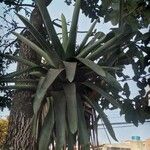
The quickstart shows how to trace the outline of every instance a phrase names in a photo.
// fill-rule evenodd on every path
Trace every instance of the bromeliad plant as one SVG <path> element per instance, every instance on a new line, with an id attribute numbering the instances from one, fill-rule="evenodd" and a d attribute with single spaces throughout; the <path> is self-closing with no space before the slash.
<path id="1" fill-rule="evenodd" d="M 19 72 L 17 71 L 1 78 L 1 82 L 9 82 L 22 83 L 11 86 L 1 86 L 1 89 L 32 89 L 36 90 L 34 97 L 33 104 L 34 115 L 33 120 L 33 134 L 38 144 L 39 150 L 44 150 L 48 149 L 48 146 L 52 144 L 58 150 L 62 149 L 65 146 L 72 150 L 77 141 L 80 148 L 88 150 L 90 147 L 90 142 L 96 139 L 97 131 L 97 124 L 99 119 L 101 118 L 113 139 L 117 140 L 115 134 L 111 125 L 101 106 L 99 105 L 102 99 L 111 103 L 114 107 L 121 108 L 121 107 L 116 98 L 113 97 L 106 89 L 110 88 L 117 92 L 122 89 L 120 85 L 116 80 L 114 76 L 114 72 L 117 68 L 109 65 L 107 66 L 103 66 L 102 60 L 105 56 L 113 53 L 124 41 L 126 34 L 122 33 L 116 35 L 112 38 L 107 39 L 107 38 L 104 34 L 101 38 L 89 40 L 97 21 L 93 23 L 82 42 L 78 47 L 76 45 L 77 29 L 81 0 L 76 0 L 75 8 L 73 14 L 69 35 L 68 36 L 67 24 L 64 15 L 61 16 L 62 26 L 62 44 L 57 35 L 47 9 L 44 4 L 44 0 L 36 0 L 36 3 L 42 16 L 49 40 L 45 39 L 27 19 L 18 14 L 18 16 L 29 30 L 36 40 L 37 45 L 20 34 L 14 32 L 13 34 L 20 40 L 37 52 L 41 58 L 41 64 L 38 65 L 29 60 L 17 56 L 13 56 L 5 54 L 0 54 L 2 56 L 22 63 L 29 66 L 29 68 Z M 30 81 L 25 80 L 25 81 L 17 79 L 17 76 L 23 73 L 28 73 L 36 76 L 36 82 L 38 82 L 38 87 Z M 113 75 L 110 73 L 113 72 Z"/>

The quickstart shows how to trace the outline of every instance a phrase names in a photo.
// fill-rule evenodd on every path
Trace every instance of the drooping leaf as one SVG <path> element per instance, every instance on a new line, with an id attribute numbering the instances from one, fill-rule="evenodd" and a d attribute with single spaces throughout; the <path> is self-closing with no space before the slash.
<path id="1" fill-rule="evenodd" d="M 106 127 L 108 131 L 112 138 L 116 141 L 118 141 L 115 135 L 114 131 L 110 122 L 108 119 L 107 115 L 104 113 L 102 109 L 99 105 L 99 104 L 94 101 L 92 101 L 86 96 L 84 96 L 84 97 L 91 106 L 98 112 L 104 123 L 104 124 Z"/>
<path id="2" fill-rule="evenodd" d="M 102 97 L 106 98 L 111 104 L 118 108 L 121 108 L 120 104 L 116 101 L 118 100 L 116 100 L 110 95 L 103 90 L 99 87 L 94 84 L 89 82 L 85 82 L 84 85 L 88 86 L 88 87 L 102 95 Z"/>
<path id="3" fill-rule="evenodd" d="M 64 90 L 66 98 L 67 104 L 67 114 L 69 127 L 72 134 L 74 134 L 77 130 L 78 125 L 76 124 L 78 124 L 77 111 L 77 105 L 76 92 L 76 88 L 75 83 L 71 83 L 69 84 L 68 84 L 64 86 Z"/>
<path id="4" fill-rule="evenodd" d="M 98 65 L 92 61 L 87 59 L 80 58 L 76 58 L 86 66 L 90 68 L 92 70 L 99 75 L 103 77 L 107 76 L 106 75 L 105 71 Z"/>
<path id="5" fill-rule="evenodd" d="M 78 49 L 79 54 L 80 52 L 87 42 L 92 33 L 93 30 L 97 22 L 97 19 L 92 25 L 84 38 L 80 45 Z"/>
<path id="6" fill-rule="evenodd" d="M 58 91 L 56 92 L 52 92 L 52 95 L 54 99 L 54 110 L 55 114 L 56 128 L 56 150 L 58 150 L 62 149 L 63 145 L 65 145 L 66 141 L 65 142 L 66 136 L 65 132 L 66 126 L 66 115 L 65 117 L 66 110 L 65 112 L 66 108 L 66 102 L 65 95 L 64 91 Z"/>
<path id="7" fill-rule="evenodd" d="M 65 67 L 66 72 L 66 76 L 69 82 L 72 82 L 73 81 L 75 76 L 77 63 L 75 62 L 69 62 L 63 61 L 63 63 Z"/>
<path id="8" fill-rule="evenodd" d="M 65 51 L 66 53 L 66 50 L 68 42 L 68 33 L 66 19 L 65 17 L 62 13 L 61 17 L 62 25 L 62 34 L 63 44 L 62 44 Z"/>
<path id="9" fill-rule="evenodd" d="M 79 15 L 80 10 L 81 0 L 76 0 L 75 6 L 73 14 L 71 26 L 70 31 L 68 43 L 67 47 L 67 51 L 66 52 L 67 58 L 72 57 L 74 57 L 75 53 L 76 38 L 77 34 L 77 27 Z"/>
<path id="10" fill-rule="evenodd" d="M 49 70 L 45 78 L 44 79 L 42 84 L 39 82 L 39 88 L 40 89 L 37 89 L 33 103 L 33 109 L 35 114 L 37 113 L 41 105 L 41 103 L 48 89 L 57 77 L 62 71 L 64 69 L 49 69 Z M 41 87 L 40 85 L 41 84 Z"/>
<path id="11" fill-rule="evenodd" d="M 78 123 L 79 141 L 83 149 L 84 146 L 85 148 L 86 146 L 87 150 L 89 150 L 90 139 L 89 136 L 86 124 L 84 113 L 84 109 L 82 101 L 79 94 L 77 94 L 77 105 L 78 119 Z"/>
<path id="12" fill-rule="evenodd" d="M 43 51 L 45 50 L 43 50 L 38 46 L 31 41 L 26 38 L 23 36 L 17 33 L 13 32 L 14 35 L 18 37 L 17 38 L 26 44 L 30 47 L 33 48 L 31 49 L 38 53 L 41 57 L 44 57 L 48 64 L 52 65 L 52 66 L 56 67 L 52 60 L 51 59 L 46 52 Z"/>
<path id="13" fill-rule="evenodd" d="M 3 57 L 7 58 L 8 59 L 20 62 L 28 66 L 35 67 L 39 66 L 38 65 L 26 59 L 22 58 L 19 56 L 15 56 L 7 54 L 0 53 L 0 56 Z"/>
<path id="14" fill-rule="evenodd" d="M 41 0 L 36 0 L 36 4 L 38 7 L 40 12 L 43 19 L 44 24 L 46 28 L 49 38 L 51 39 L 54 46 L 55 50 L 60 58 L 64 58 L 64 51 L 59 39 L 55 30 L 49 14 L 45 4 L 45 1 Z"/>
<path id="15" fill-rule="evenodd" d="M 75 144 L 74 140 L 75 142 L 74 137 L 74 136 L 69 130 L 68 132 L 68 139 L 67 137 L 68 141 L 67 139 L 68 146 L 68 150 L 73 150 L 74 148 L 74 142 Z"/>
<path id="16" fill-rule="evenodd" d="M 38 142 L 39 146 L 39 150 L 47 150 L 49 146 L 51 134 L 52 134 L 52 130 L 54 126 L 54 114 L 53 101 L 51 97 L 50 102 L 50 106 L 47 114 L 45 120 L 44 118 L 44 122 L 40 133 L 39 140 L 39 144 Z"/>

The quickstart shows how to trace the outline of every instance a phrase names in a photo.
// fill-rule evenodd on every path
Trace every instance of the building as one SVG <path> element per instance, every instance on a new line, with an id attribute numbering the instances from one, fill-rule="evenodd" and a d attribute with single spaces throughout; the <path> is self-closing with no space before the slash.
<path id="1" fill-rule="evenodd" d="M 93 150 L 150 150 L 150 139 L 148 139 L 144 141 L 133 141 L 135 140 L 127 141 L 122 143 L 116 144 L 107 144 Z"/>

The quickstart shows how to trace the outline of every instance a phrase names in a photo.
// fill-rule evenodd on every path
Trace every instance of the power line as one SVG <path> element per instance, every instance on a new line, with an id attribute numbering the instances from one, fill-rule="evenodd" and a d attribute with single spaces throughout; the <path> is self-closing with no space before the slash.
<path id="1" fill-rule="evenodd" d="M 121 122 L 113 122 L 115 123 L 111 123 L 111 125 L 122 125 L 127 124 L 131 124 L 133 123 Z M 143 123 L 147 123 L 150 122 L 150 120 L 148 120 Z M 103 126 L 102 122 L 101 124 L 98 124 L 98 126 Z"/>

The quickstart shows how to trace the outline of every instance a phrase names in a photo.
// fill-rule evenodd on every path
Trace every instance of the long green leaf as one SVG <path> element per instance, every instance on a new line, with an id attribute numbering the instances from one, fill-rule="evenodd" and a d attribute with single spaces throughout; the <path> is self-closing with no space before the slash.
<path id="1" fill-rule="evenodd" d="M 56 58 L 58 61 L 58 57 L 55 51 L 53 51 L 49 42 L 45 40 L 45 39 L 37 29 L 31 24 L 29 20 L 28 20 L 23 16 L 19 14 L 16 15 L 20 18 L 20 19 L 25 25 L 29 30 L 39 44 L 42 48 L 49 56 L 54 64 L 57 65 L 58 62 L 56 62 Z"/>
<path id="2" fill-rule="evenodd" d="M 99 105 L 99 104 L 94 101 L 92 101 L 86 96 L 84 96 L 84 97 L 91 106 L 98 112 L 104 123 L 104 124 L 106 127 L 108 131 L 112 138 L 116 141 L 118 141 L 115 135 L 115 133 L 109 120 L 108 119 L 107 115 L 104 113 L 102 109 Z"/>
<path id="3" fill-rule="evenodd" d="M 87 150 L 89 150 L 89 145 L 90 141 L 88 140 L 90 140 L 88 132 L 86 123 L 84 113 L 84 109 L 82 101 L 79 94 L 77 94 L 77 105 L 78 119 L 78 128 L 79 132 L 78 130 L 79 136 L 79 140 L 82 147 L 83 149 L 83 147 L 87 147 Z"/>
<path id="4" fill-rule="evenodd" d="M 63 146 L 64 146 L 66 142 L 65 143 L 66 136 L 65 132 L 66 126 L 66 115 L 65 117 L 66 111 L 65 112 L 66 108 L 66 102 L 65 95 L 64 91 L 59 91 L 55 92 L 52 92 L 52 95 L 54 99 L 54 110 L 55 114 L 56 128 L 56 150 L 61 150 Z"/>
<path id="5" fill-rule="evenodd" d="M 92 33 L 93 30 L 97 22 L 97 19 L 92 25 L 84 38 L 79 47 L 77 51 L 79 54 L 80 52 L 83 48 L 87 42 Z"/>
<path id="6" fill-rule="evenodd" d="M 104 40 L 106 36 L 104 36 L 97 41 L 95 42 L 94 40 L 94 44 L 91 45 L 91 44 L 84 48 L 77 56 L 78 58 L 82 57 L 83 58 L 87 56 L 87 55 L 91 53 L 97 48 L 101 46 L 101 44 Z M 92 41 L 91 43 L 93 43 Z M 95 38 L 95 40 L 96 40 L 96 39 Z"/>
<path id="7" fill-rule="evenodd" d="M 121 85 L 120 84 L 110 73 L 106 72 L 106 78 L 103 79 L 110 85 L 119 91 L 123 90 L 122 89 Z"/>
<path id="8" fill-rule="evenodd" d="M 30 73 L 35 71 L 39 71 L 43 72 L 45 70 L 43 68 L 37 67 L 30 67 L 30 68 L 18 71 L 15 71 L 11 73 L 5 75 L 0 78 L 4 79 L 9 78 L 13 78 L 24 74 L 25 73 Z"/>
<path id="9" fill-rule="evenodd" d="M 102 55 L 103 51 L 104 51 L 111 46 L 122 43 L 123 41 L 122 42 L 123 34 L 119 34 L 117 35 L 108 41 L 103 45 L 100 47 L 95 51 L 88 56 L 87 57 L 88 59 L 95 60 L 97 59 Z"/>
<path id="10" fill-rule="evenodd" d="M 106 98 L 111 104 L 118 108 L 121 108 L 120 104 L 116 101 L 118 100 L 116 100 L 110 95 L 103 90 L 99 87 L 94 84 L 93 84 L 89 82 L 85 82 L 84 85 L 88 86 L 88 87 L 102 95 L 102 97 Z"/>
<path id="11" fill-rule="evenodd" d="M 20 57 L 21 56 L 15 56 L 7 54 L 0 53 L 0 56 L 4 57 L 8 59 L 9 59 L 20 62 L 28 66 L 35 67 L 39 66 L 38 65 L 30 61 Z"/>
<path id="12" fill-rule="evenodd" d="M 45 120 L 44 118 L 44 123 L 41 130 L 39 140 L 39 144 L 38 142 L 39 146 L 39 150 L 47 150 L 49 146 L 51 134 L 52 134 L 52 130 L 54 126 L 54 112 L 53 103 L 51 99 L 50 104 L 50 106 L 47 114 Z"/>
<path id="13" fill-rule="evenodd" d="M 66 53 L 66 50 L 68 42 L 68 33 L 66 19 L 65 17 L 62 13 L 61 17 L 62 25 L 62 34 L 63 44 L 62 44 L 65 51 Z"/>
<path id="14" fill-rule="evenodd" d="M 39 84 L 39 89 L 37 89 L 33 103 L 33 109 L 35 114 L 37 113 L 41 105 L 43 99 L 48 89 L 57 77 L 62 71 L 64 69 L 49 69 L 49 70 L 44 80 L 43 79 L 43 84 L 42 82 L 41 87 Z M 40 85 L 40 82 L 39 83 Z"/>
<path id="15" fill-rule="evenodd" d="M 106 75 L 105 71 L 98 65 L 92 61 L 87 59 L 80 58 L 76 58 L 86 66 L 90 68 L 92 70 L 99 75 L 103 77 L 107 76 Z"/>
<path id="16" fill-rule="evenodd" d="M 67 104 L 67 114 L 69 127 L 72 134 L 74 134 L 77 130 L 78 125 L 76 124 L 78 124 L 77 111 L 77 105 L 76 92 L 76 88 L 75 83 L 71 83 L 69 84 L 68 84 L 64 86 L 64 90 L 66 98 Z"/>
<path id="17" fill-rule="evenodd" d="M 5 90 L 12 89 L 25 90 L 36 90 L 36 86 L 34 85 L 26 85 L 20 84 L 22 85 L 14 85 L 4 86 L 0 86 L 0 90 Z"/>
<path id="18" fill-rule="evenodd" d="M 27 83 L 36 83 L 39 81 L 35 79 L 25 79 L 13 78 L 15 79 L 9 78 L 0 78 L 0 82 L 4 82 L 7 83 L 5 82 L 14 83 L 12 82 L 17 83 L 18 82 L 22 83 L 26 82 Z"/>
<path id="19" fill-rule="evenodd" d="M 67 58 L 72 57 L 74 57 L 75 53 L 76 40 L 77 32 L 77 27 L 79 15 L 80 10 L 81 0 L 76 0 L 75 6 L 73 14 L 71 27 L 70 30 L 69 39 L 66 53 L 67 57 Z"/>
<path id="20" fill-rule="evenodd" d="M 81 62 L 86 66 L 90 68 L 92 70 L 99 75 L 100 75 L 100 77 L 104 80 L 110 85 L 113 87 L 114 87 L 118 90 L 120 91 L 122 88 L 118 81 L 109 73 L 103 69 L 104 68 L 100 66 L 92 61 L 85 58 L 86 59 L 80 58 L 75 58 L 77 59 Z"/>
<path id="21" fill-rule="evenodd" d="M 63 59 L 64 57 L 64 51 L 59 39 L 56 32 L 52 22 L 49 14 L 45 4 L 45 1 L 41 0 L 36 0 L 36 5 L 37 5 L 39 9 L 44 22 L 44 24 L 45 26 L 50 39 L 51 39 L 54 46 L 55 50 L 59 56 Z"/>
<path id="22" fill-rule="evenodd" d="M 18 37 L 17 38 L 26 44 L 30 47 L 33 48 L 31 49 L 38 53 L 41 57 L 44 57 L 48 64 L 50 64 L 52 66 L 56 67 L 52 60 L 51 59 L 46 52 L 43 51 L 45 50 L 43 50 L 38 46 L 31 41 L 26 38 L 23 36 L 17 33 L 13 32 L 14 35 Z"/>
<path id="23" fill-rule="evenodd" d="M 68 150 L 73 150 L 74 149 L 75 141 L 74 136 L 69 130 L 68 132 L 68 136 L 67 140 L 68 146 Z"/>
<path id="24" fill-rule="evenodd" d="M 75 62 L 69 62 L 63 61 L 63 63 L 65 67 L 66 72 L 66 76 L 69 82 L 72 82 L 73 81 L 75 76 L 77 63 Z"/>
<path id="25" fill-rule="evenodd" d="M 50 43 L 47 42 L 41 34 L 42 33 L 38 33 L 40 32 L 30 23 L 30 21 L 23 16 L 19 14 L 16 14 L 19 18 L 29 30 L 36 40 L 40 45 L 43 49 L 44 48 L 51 47 Z"/>

